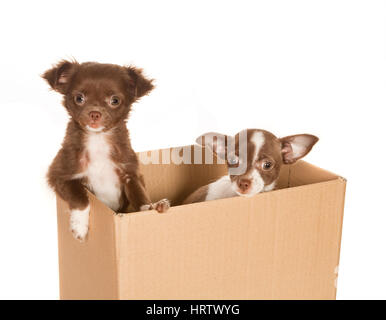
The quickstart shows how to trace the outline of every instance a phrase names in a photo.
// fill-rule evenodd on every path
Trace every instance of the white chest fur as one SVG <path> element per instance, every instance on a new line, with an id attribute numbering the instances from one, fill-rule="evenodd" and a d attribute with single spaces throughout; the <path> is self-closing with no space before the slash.
<path id="1" fill-rule="evenodd" d="M 238 196 L 239 194 L 235 191 L 236 185 L 235 183 L 231 181 L 229 176 L 227 175 L 208 185 L 208 189 L 207 194 L 205 199 L 206 201 L 210 200 L 223 199 Z M 255 191 L 250 194 L 245 196 L 252 196 L 260 192 L 264 192 L 273 190 L 276 185 L 276 180 L 269 185 L 265 186 L 263 181 L 263 186 L 260 191 Z"/>
<path id="2" fill-rule="evenodd" d="M 89 133 L 86 143 L 86 150 L 88 154 L 88 162 L 86 170 L 83 174 L 88 178 L 88 186 L 98 199 L 102 201 L 113 210 L 118 210 L 120 205 L 121 190 L 119 178 L 116 171 L 116 167 L 111 158 L 111 147 L 107 139 L 109 134 L 101 132 L 102 133 Z"/>
<path id="3" fill-rule="evenodd" d="M 232 183 L 229 176 L 227 175 L 226 175 L 214 182 L 210 184 L 209 184 L 206 198 L 205 199 L 206 201 L 227 198 L 237 196 L 237 194 L 232 188 Z"/>

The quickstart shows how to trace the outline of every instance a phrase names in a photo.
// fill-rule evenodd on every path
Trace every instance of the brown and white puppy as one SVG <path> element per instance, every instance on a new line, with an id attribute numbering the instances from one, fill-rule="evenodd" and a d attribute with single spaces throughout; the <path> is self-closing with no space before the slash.
<path id="1" fill-rule="evenodd" d="M 261 192 L 274 190 L 280 171 L 282 164 L 291 164 L 308 154 L 314 145 L 319 139 L 315 136 L 307 134 L 302 134 L 278 138 L 268 131 L 256 129 L 248 129 L 240 132 L 234 137 L 216 133 L 208 133 L 199 137 L 196 141 L 199 145 L 208 147 L 221 159 L 226 160 L 229 175 L 224 176 L 216 181 L 200 188 L 194 192 L 183 202 L 184 204 L 212 200 L 232 197 L 240 195 L 249 197 Z M 236 173 L 238 168 L 242 168 L 241 173 Z M 229 148 L 232 144 L 233 148 Z"/>
<path id="2" fill-rule="evenodd" d="M 62 147 L 51 164 L 47 175 L 49 184 L 60 197 L 67 202 L 71 211 L 70 223 L 72 232 L 77 239 L 82 240 L 87 236 L 90 207 L 86 188 L 92 192 L 103 202 L 113 210 L 120 212 L 127 210 L 129 203 L 137 210 L 156 209 L 159 213 L 167 210 L 169 206 L 168 200 L 164 199 L 156 203 L 152 204 L 146 192 L 143 178 L 138 170 L 138 159 L 131 147 L 126 121 L 132 104 L 153 89 L 152 80 L 145 79 L 141 69 L 116 65 L 91 62 L 83 63 L 62 61 L 51 69 L 45 72 L 42 76 L 52 88 L 63 95 L 63 104 L 70 117 Z"/>

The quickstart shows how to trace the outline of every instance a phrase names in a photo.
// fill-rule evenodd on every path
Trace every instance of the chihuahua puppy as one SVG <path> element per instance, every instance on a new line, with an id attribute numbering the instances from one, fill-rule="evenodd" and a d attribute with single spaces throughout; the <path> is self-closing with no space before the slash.
<path id="1" fill-rule="evenodd" d="M 71 230 L 77 240 L 84 240 L 87 234 L 90 207 L 86 189 L 94 193 L 96 197 L 103 202 L 113 210 L 118 212 L 125 211 L 130 202 L 136 211 L 154 209 L 160 212 L 165 212 L 170 206 L 169 201 L 165 199 L 152 204 L 146 192 L 143 178 L 138 169 L 138 159 L 130 144 L 129 135 L 126 123 L 132 103 L 149 93 L 153 88 L 152 80 L 146 79 L 141 70 L 131 66 L 125 67 L 117 65 L 89 62 L 81 64 L 75 61 L 62 61 L 51 69 L 45 72 L 42 76 L 54 90 L 63 95 L 63 104 L 70 117 L 62 147 L 51 164 L 47 175 L 49 184 L 60 197 L 67 202 L 71 211 L 70 222 Z"/>
<path id="2" fill-rule="evenodd" d="M 279 176 L 280 171 L 282 164 L 292 164 L 303 157 L 308 154 L 314 145 L 319 140 L 316 136 L 305 134 L 294 135 L 285 137 L 280 139 L 268 131 L 256 129 L 248 129 L 238 133 L 233 137 L 215 133 L 208 133 L 199 137 L 196 141 L 199 145 L 209 147 L 217 157 L 226 161 L 229 174 L 212 183 L 201 187 L 185 199 L 184 204 L 240 196 L 250 197 L 261 192 L 270 191 L 274 189 Z M 243 167 L 242 172 L 235 172 L 237 167 Z M 234 146 L 233 151 L 228 147 Z M 239 151 L 244 149 L 244 153 Z"/>

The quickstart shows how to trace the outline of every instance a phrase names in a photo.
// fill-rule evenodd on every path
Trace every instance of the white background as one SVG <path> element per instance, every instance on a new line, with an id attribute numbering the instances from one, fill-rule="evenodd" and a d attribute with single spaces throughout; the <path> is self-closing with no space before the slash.
<path id="1" fill-rule="evenodd" d="M 136 65 L 144 68 L 147 75 L 156 79 L 157 88 L 133 108 L 129 124 L 133 145 L 136 151 L 191 144 L 197 136 L 206 131 L 218 131 L 231 134 L 248 127 L 267 129 L 280 136 L 306 132 L 318 135 L 320 140 L 306 160 L 348 178 L 338 289 L 338 299 L 386 298 L 386 222 L 384 181 L 385 137 L 386 68 L 385 57 L 385 1 L 309 1 L 79 1 L 2 1 L 0 5 L 0 101 L 1 172 L 0 181 L 1 208 L 0 233 L 0 298 L 58 299 L 58 273 L 55 196 L 47 187 L 44 177 L 48 166 L 60 146 L 68 119 L 58 95 L 38 76 L 59 59 L 75 57 L 79 62 L 92 61 Z"/>

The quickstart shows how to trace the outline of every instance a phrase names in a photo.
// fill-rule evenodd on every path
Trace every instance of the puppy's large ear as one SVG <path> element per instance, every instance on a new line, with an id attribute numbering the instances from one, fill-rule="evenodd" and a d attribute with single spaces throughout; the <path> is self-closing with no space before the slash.
<path id="1" fill-rule="evenodd" d="M 227 148 L 230 144 L 234 143 L 234 137 L 225 135 L 220 133 L 210 132 L 199 136 L 196 140 L 197 145 L 205 146 L 209 147 L 212 151 L 214 153 L 220 158 L 225 160 L 226 158 L 227 152 Z"/>
<path id="2" fill-rule="evenodd" d="M 143 70 L 135 67 L 134 66 L 130 66 L 126 68 L 130 79 L 129 81 L 130 89 L 132 92 L 134 99 L 134 101 L 149 93 L 154 87 L 153 83 L 153 79 L 147 79 L 143 74 Z"/>
<path id="3" fill-rule="evenodd" d="M 283 162 L 286 164 L 290 164 L 294 163 L 306 155 L 310 152 L 312 148 L 319 139 L 315 136 L 307 134 L 301 134 L 289 136 L 279 139 L 281 143 L 281 149 Z"/>
<path id="4" fill-rule="evenodd" d="M 76 61 L 70 62 L 66 60 L 62 60 L 52 68 L 46 71 L 42 76 L 49 84 L 53 89 L 65 95 L 70 79 L 73 74 L 75 70 L 79 65 Z"/>

